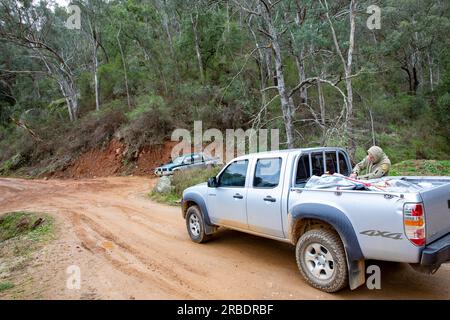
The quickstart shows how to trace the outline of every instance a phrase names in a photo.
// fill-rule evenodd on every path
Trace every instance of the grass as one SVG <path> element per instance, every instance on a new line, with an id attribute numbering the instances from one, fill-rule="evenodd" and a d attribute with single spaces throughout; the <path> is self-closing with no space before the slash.
<path id="1" fill-rule="evenodd" d="M 0 292 L 1 292 L 5 291 L 14 287 L 14 284 L 10 282 L 0 282 Z"/>
<path id="2" fill-rule="evenodd" d="M 19 237 L 36 242 L 48 239 L 52 235 L 53 225 L 53 221 L 51 217 L 23 211 L 17 212 L 7 213 L 0 217 L 0 244 L 5 241 L 10 239 Z"/>
<path id="3" fill-rule="evenodd" d="M 155 191 L 151 191 L 149 194 L 150 199 L 154 201 L 159 203 L 163 203 L 175 206 L 179 205 L 179 200 L 180 202 L 181 197 L 173 193 L 166 194 L 162 194 Z"/>
<path id="4" fill-rule="evenodd" d="M 48 241 L 54 238 L 54 222 L 52 218 L 46 214 L 33 213 L 29 212 L 20 211 L 7 213 L 0 215 L 0 255 L 2 262 L 2 266 L 0 270 L 0 294 L 12 288 L 13 290 L 4 293 L 12 297 L 20 291 L 23 283 L 24 270 L 31 265 L 34 260 L 33 253 L 38 250 Z M 22 284 L 14 285 L 18 280 Z"/>
<path id="5" fill-rule="evenodd" d="M 207 181 L 209 177 L 212 177 L 217 175 L 221 168 L 220 166 L 213 167 L 204 169 L 195 169 L 176 171 L 172 177 L 171 175 L 171 183 L 172 187 L 170 193 L 158 193 L 152 190 L 149 194 L 149 198 L 157 202 L 164 203 L 171 205 L 179 205 L 179 201 L 181 200 L 183 191 L 187 188 L 194 185 Z"/>
<path id="6" fill-rule="evenodd" d="M 399 176 L 403 175 L 424 176 L 450 176 L 450 160 L 406 160 L 401 162 L 400 162 L 393 165 L 388 175 Z"/>

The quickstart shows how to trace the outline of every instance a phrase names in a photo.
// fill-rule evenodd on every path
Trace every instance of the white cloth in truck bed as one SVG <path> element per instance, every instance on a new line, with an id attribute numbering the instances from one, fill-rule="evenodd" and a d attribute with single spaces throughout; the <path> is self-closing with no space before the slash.
<path id="1" fill-rule="evenodd" d="M 376 191 L 399 192 L 417 192 L 432 187 L 432 184 L 426 182 L 415 184 L 401 179 L 393 178 L 388 179 L 384 178 L 369 180 L 362 180 L 354 179 L 338 174 L 328 175 L 330 174 L 325 174 L 319 177 L 314 175 L 313 174 L 304 187 L 308 189 L 322 189 L 345 190 L 355 190 Z"/>

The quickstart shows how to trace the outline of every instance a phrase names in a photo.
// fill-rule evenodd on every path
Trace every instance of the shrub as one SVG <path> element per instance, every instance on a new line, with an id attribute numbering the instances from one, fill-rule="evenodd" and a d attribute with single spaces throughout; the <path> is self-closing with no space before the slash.
<path id="1" fill-rule="evenodd" d="M 180 170 L 175 172 L 172 178 L 173 192 L 181 198 L 183 190 L 191 186 L 204 182 L 206 182 L 209 178 L 217 175 L 221 168 L 220 166 L 209 167 L 211 168 L 202 169 L 198 169 Z"/>
<path id="2" fill-rule="evenodd" d="M 40 119 L 30 120 L 26 122 L 28 127 L 30 128 L 38 135 L 39 139 L 33 138 L 28 131 L 22 128 L 12 127 L 9 134 L 6 139 L 0 142 L 1 153 L 0 154 L 0 170 L 3 174 L 7 173 L 11 170 L 16 170 L 27 165 L 32 166 L 37 164 L 45 166 L 50 166 L 51 171 L 61 169 L 68 164 L 81 153 L 90 149 L 104 147 L 111 139 L 118 128 L 127 122 L 127 118 L 121 109 L 105 109 L 98 112 L 93 112 L 81 118 L 76 123 L 71 123 L 66 120 L 62 119 L 57 115 L 51 115 L 44 119 Z"/>
<path id="3" fill-rule="evenodd" d="M 71 129 L 66 139 L 69 143 L 67 147 L 63 147 L 63 151 L 67 151 L 72 154 L 76 154 L 82 151 L 88 150 L 97 147 L 104 147 L 111 139 L 118 128 L 127 122 L 127 119 L 123 111 L 112 109 L 93 113 L 82 119 Z"/>
<path id="4" fill-rule="evenodd" d="M 140 117 L 142 114 L 152 110 L 157 109 L 161 110 L 167 108 L 164 100 L 161 96 L 150 94 L 146 95 L 142 95 L 136 98 L 136 107 L 125 115 L 131 120 L 134 120 Z"/>
<path id="5" fill-rule="evenodd" d="M 202 169 L 193 169 L 176 171 L 171 179 L 172 188 L 171 192 L 167 194 L 163 194 L 152 191 L 149 196 L 152 200 L 169 204 L 175 205 L 181 199 L 183 191 L 187 188 L 194 185 L 205 182 L 211 177 L 216 176 L 220 170 L 222 166 L 215 166 Z"/>
<path id="6" fill-rule="evenodd" d="M 128 147 L 127 156 L 126 154 L 127 159 L 136 159 L 140 150 L 147 145 L 156 145 L 162 143 L 172 128 L 172 122 L 168 112 L 164 112 L 160 109 L 156 108 L 150 110 L 142 113 L 134 120 L 129 123 L 126 127 L 121 130 L 121 136 Z"/>

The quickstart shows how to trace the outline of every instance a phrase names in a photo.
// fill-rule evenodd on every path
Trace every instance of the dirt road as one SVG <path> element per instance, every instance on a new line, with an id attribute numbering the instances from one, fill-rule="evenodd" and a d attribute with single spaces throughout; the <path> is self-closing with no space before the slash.
<path id="1" fill-rule="evenodd" d="M 21 210 L 50 213 L 56 218 L 57 238 L 45 247 L 35 259 L 40 262 L 27 269 L 28 284 L 23 284 L 22 298 L 73 299 L 234 299 L 355 299 L 450 298 L 450 265 L 444 265 L 433 277 L 414 272 L 407 264 L 375 262 L 381 269 L 381 290 L 369 290 L 365 286 L 354 291 L 345 290 L 337 294 L 327 294 L 310 287 L 302 280 L 296 266 L 293 249 L 290 245 L 229 230 L 220 231 L 211 242 L 202 245 L 193 243 L 188 238 L 179 208 L 153 203 L 144 195 L 150 190 L 155 180 L 138 177 L 115 177 L 109 178 L 78 180 L 40 180 L 0 179 L 0 213 Z M 67 289 L 67 267 L 72 265 L 79 266 L 81 273 L 81 289 Z"/>

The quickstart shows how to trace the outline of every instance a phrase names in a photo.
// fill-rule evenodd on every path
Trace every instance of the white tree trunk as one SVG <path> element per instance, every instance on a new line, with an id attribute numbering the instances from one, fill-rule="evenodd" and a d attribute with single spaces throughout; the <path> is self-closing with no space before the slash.
<path id="1" fill-rule="evenodd" d="M 324 127 L 326 123 L 326 112 L 325 101 L 322 89 L 321 82 L 317 80 L 318 97 L 320 112 L 321 119 L 321 123 Z"/>
<path id="2" fill-rule="evenodd" d="M 116 37 L 121 55 L 122 62 L 123 66 L 125 82 L 128 109 L 131 109 L 131 104 L 129 91 L 128 80 L 127 70 L 126 63 L 122 46 L 120 40 L 121 25 L 119 28 L 117 35 L 116 33 Z"/>
<path id="3" fill-rule="evenodd" d="M 281 50 L 278 39 L 278 34 L 269 17 L 266 17 L 267 22 L 269 29 L 270 34 L 272 38 L 272 45 L 274 53 L 275 63 L 275 67 L 277 82 L 277 87 L 280 97 L 283 116 L 285 127 L 286 137 L 287 141 L 286 141 L 288 148 L 294 148 L 294 139 L 293 116 L 293 111 L 294 109 L 292 99 L 290 99 L 289 95 L 286 88 L 285 79 L 283 68 L 283 63 Z"/>
<path id="4" fill-rule="evenodd" d="M 350 29 L 349 46 L 347 56 L 347 65 L 345 69 L 346 80 L 347 98 L 348 109 L 347 118 L 347 123 L 349 142 L 349 150 L 351 157 L 355 158 L 356 148 L 356 144 L 353 129 L 353 96 L 352 81 L 351 77 L 352 73 L 352 63 L 355 39 L 355 26 L 356 4 L 356 0 L 352 0 L 350 4 L 349 17 L 350 15 Z"/>
<path id="5" fill-rule="evenodd" d="M 304 46 L 302 43 L 300 49 L 297 53 L 294 47 L 295 45 L 295 39 L 294 34 L 290 31 L 291 41 L 291 49 L 296 63 L 299 81 L 299 83 L 303 82 L 306 78 L 306 74 L 304 62 Z M 307 87 L 303 85 L 300 89 L 300 98 L 303 103 L 307 103 Z M 298 10 L 295 19 L 295 23 L 298 28 L 301 28 L 302 23 L 304 18 Z"/>
<path id="6" fill-rule="evenodd" d="M 100 109 L 99 87 L 98 72 L 98 66 L 97 47 L 95 43 L 94 46 L 94 80 L 95 96 L 96 110 L 99 111 Z"/>
<path id="7" fill-rule="evenodd" d="M 354 158 L 356 150 L 356 146 L 354 138 L 353 127 L 353 94 L 351 77 L 352 75 L 352 63 L 355 40 L 355 20 L 357 1 L 353 0 L 350 1 L 349 10 L 350 29 L 349 44 L 347 54 L 347 58 L 346 60 L 340 48 L 334 27 L 329 15 L 328 9 L 328 4 L 326 0 L 324 0 L 326 10 L 326 16 L 330 26 L 336 51 L 342 62 L 345 76 L 345 80 L 347 100 L 346 106 L 347 110 L 346 123 L 347 133 L 349 140 L 349 145 L 348 149 L 351 157 Z"/>
<path id="8" fill-rule="evenodd" d="M 76 89 L 71 81 L 61 77 L 58 81 L 60 88 L 62 93 L 65 98 L 68 110 L 69 118 L 72 122 L 77 120 L 78 118 L 78 102 Z"/>
<path id="9" fill-rule="evenodd" d="M 196 16 L 194 20 L 194 16 L 191 12 L 190 18 L 191 16 L 191 20 L 195 41 L 195 46 L 196 54 L 198 62 L 200 77 L 202 84 L 204 81 L 204 71 L 202 58 L 200 48 L 200 41 L 199 39 L 197 26 L 198 24 L 198 13 L 197 11 Z"/>
<path id="10" fill-rule="evenodd" d="M 94 84 L 95 98 L 96 110 L 98 111 L 100 110 L 99 91 L 98 70 L 98 47 L 96 27 L 95 24 L 93 27 L 90 16 L 88 16 L 88 22 L 90 30 L 90 36 L 91 44 L 93 48 L 93 62 Z"/>
<path id="11" fill-rule="evenodd" d="M 432 92 L 434 89 L 433 69 L 433 59 L 432 59 L 430 54 L 428 51 L 427 56 L 428 60 L 429 76 L 430 88 Z"/>

